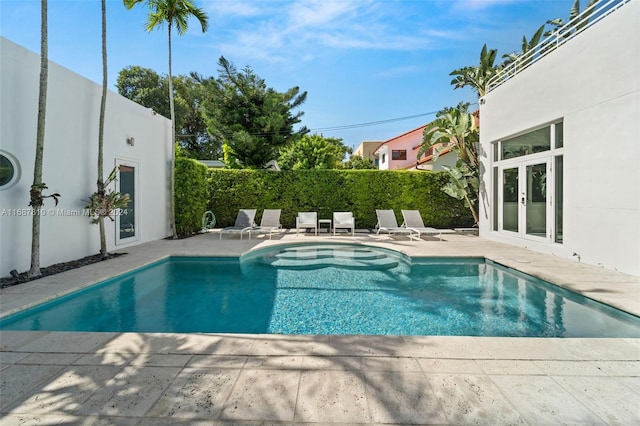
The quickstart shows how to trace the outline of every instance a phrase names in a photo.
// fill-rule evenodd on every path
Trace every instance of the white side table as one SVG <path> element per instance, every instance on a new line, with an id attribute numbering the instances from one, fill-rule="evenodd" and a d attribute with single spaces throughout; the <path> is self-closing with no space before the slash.
<path id="1" fill-rule="evenodd" d="M 318 220 L 319 228 L 321 228 L 323 224 L 328 224 L 328 231 L 326 232 L 330 233 L 331 232 L 332 220 L 330 219 L 320 219 Z"/>

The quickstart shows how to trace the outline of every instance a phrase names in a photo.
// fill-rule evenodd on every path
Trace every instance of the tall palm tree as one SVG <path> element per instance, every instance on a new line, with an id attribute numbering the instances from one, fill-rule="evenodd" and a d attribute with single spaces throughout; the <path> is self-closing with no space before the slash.
<path id="1" fill-rule="evenodd" d="M 45 125 L 47 92 L 48 72 L 48 34 L 47 13 L 48 9 L 47 0 L 41 0 L 41 56 L 39 86 L 39 97 L 38 106 L 35 163 L 33 183 L 30 190 L 30 206 L 34 209 L 34 213 L 32 217 L 32 237 L 31 260 L 30 269 L 28 273 L 29 278 L 41 276 L 40 265 L 40 211 L 43 204 L 43 199 L 42 192 L 46 187 L 42 180 Z"/>
<path id="2" fill-rule="evenodd" d="M 127 9 L 133 8 L 136 4 L 143 3 L 147 5 L 150 11 L 145 28 L 148 32 L 160 27 L 166 23 L 168 28 L 168 65 L 169 93 L 172 137 L 171 142 L 170 189 L 170 220 L 174 239 L 178 237 L 175 222 L 175 202 L 174 197 L 175 175 L 175 143 L 176 139 L 175 118 L 174 99 L 172 75 L 172 33 L 174 25 L 179 35 L 183 35 L 188 28 L 188 19 L 192 16 L 196 18 L 201 25 L 202 31 L 206 32 L 208 28 L 208 16 L 204 10 L 195 6 L 191 0 L 122 0 Z"/>
<path id="3" fill-rule="evenodd" d="M 105 196 L 105 189 L 103 163 L 104 128 L 108 79 L 107 76 L 107 52 L 106 29 L 106 0 L 101 0 L 102 30 L 102 64 L 103 72 L 102 91 L 99 122 L 98 147 L 98 167 L 97 190 L 98 197 L 102 200 Z M 98 218 L 100 237 L 100 253 L 103 258 L 107 258 L 107 250 L 105 228 L 104 221 L 105 217 L 101 214 Z"/>

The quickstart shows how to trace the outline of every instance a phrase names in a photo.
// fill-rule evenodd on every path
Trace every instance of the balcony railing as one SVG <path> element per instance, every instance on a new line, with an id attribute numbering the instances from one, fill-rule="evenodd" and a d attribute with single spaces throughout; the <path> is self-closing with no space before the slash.
<path id="1" fill-rule="evenodd" d="M 544 39 L 529 51 L 521 55 L 513 62 L 498 71 L 489 81 L 486 89 L 487 93 L 494 89 L 515 76 L 555 50 L 560 46 L 572 39 L 585 30 L 628 3 L 633 0 L 604 0 L 596 3 L 587 8 L 574 18 L 565 24 L 553 31 L 551 35 Z"/>

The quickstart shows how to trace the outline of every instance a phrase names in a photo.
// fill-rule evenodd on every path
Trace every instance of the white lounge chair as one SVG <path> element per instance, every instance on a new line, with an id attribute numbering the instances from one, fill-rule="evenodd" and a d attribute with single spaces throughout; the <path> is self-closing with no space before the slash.
<path id="1" fill-rule="evenodd" d="M 333 235 L 336 236 L 336 229 L 350 229 L 353 236 L 355 236 L 355 220 L 352 212 L 333 212 Z"/>
<path id="2" fill-rule="evenodd" d="M 281 232 L 282 228 L 280 221 L 281 209 L 265 209 L 262 216 L 260 226 L 253 228 L 251 228 L 248 232 L 250 240 L 252 233 L 257 234 L 268 234 L 271 240 L 272 234 Z"/>
<path id="3" fill-rule="evenodd" d="M 318 227 L 317 212 L 299 212 L 296 218 L 296 237 L 300 229 L 314 229 L 316 237 L 317 235 Z"/>
<path id="4" fill-rule="evenodd" d="M 395 214 L 393 210 L 376 210 L 376 214 L 378 219 L 378 222 L 376 226 L 377 230 L 376 234 L 380 234 L 381 232 L 385 232 L 391 234 L 407 234 L 411 239 L 414 234 L 419 235 L 418 231 L 414 230 L 410 228 L 398 226 L 397 220 Z"/>
<path id="5" fill-rule="evenodd" d="M 235 222 L 234 226 L 228 227 L 223 228 L 220 232 L 220 239 L 222 239 L 223 233 L 240 233 L 240 239 L 242 239 L 244 233 L 249 231 L 256 226 L 254 221 L 256 213 L 256 209 L 241 209 L 238 213 Z"/>
<path id="6" fill-rule="evenodd" d="M 422 234 L 429 235 L 437 235 L 440 240 L 442 240 L 442 230 L 430 227 L 426 227 L 420 214 L 419 210 L 402 210 L 404 222 L 402 226 L 416 230 L 418 233 L 417 238 L 420 238 Z"/>

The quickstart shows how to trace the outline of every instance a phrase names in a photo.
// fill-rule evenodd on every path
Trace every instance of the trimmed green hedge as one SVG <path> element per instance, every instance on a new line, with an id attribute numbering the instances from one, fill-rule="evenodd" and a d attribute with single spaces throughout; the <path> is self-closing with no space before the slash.
<path id="1" fill-rule="evenodd" d="M 209 191 L 207 184 L 207 172 L 208 168 L 203 164 L 195 160 L 183 157 L 176 157 L 175 164 L 175 186 L 176 230 L 179 237 L 185 237 L 197 232 L 202 228 L 202 218 L 207 209 L 210 200 Z"/>
<path id="2" fill-rule="evenodd" d="M 426 226 L 447 228 L 473 225 L 473 218 L 464 203 L 445 194 L 441 189 L 450 179 L 445 172 L 409 171 L 350 170 L 301 170 L 289 171 L 208 169 L 208 184 L 211 202 L 209 209 L 215 214 L 218 226 L 233 226 L 239 208 L 254 208 L 258 210 L 256 220 L 259 224 L 263 209 L 282 208 L 281 221 L 284 227 L 295 227 L 296 213 L 302 211 L 317 211 L 320 219 L 331 218 L 333 211 L 352 211 L 356 219 L 356 226 L 360 228 L 374 228 L 377 222 L 375 209 L 394 209 L 399 223 L 402 224 L 401 209 L 419 209 Z"/>

